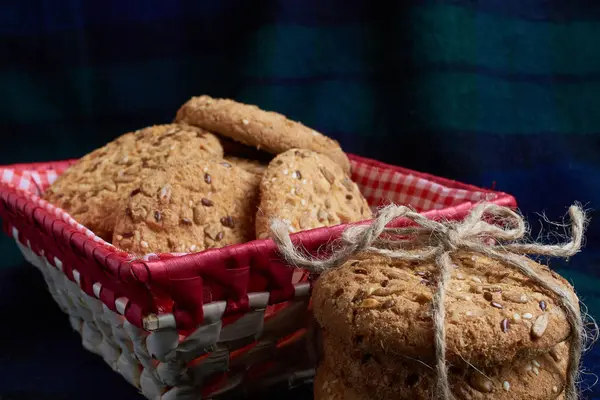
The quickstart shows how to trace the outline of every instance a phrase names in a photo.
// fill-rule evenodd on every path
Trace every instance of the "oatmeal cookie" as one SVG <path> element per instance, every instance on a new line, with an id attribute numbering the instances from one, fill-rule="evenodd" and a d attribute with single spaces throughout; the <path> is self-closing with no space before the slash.
<path id="1" fill-rule="evenodd" d="M 449 381 L 453 395 L 458 400 L 480 399 L 485 400 L 510 400 L 514 399 L 533 400 L 542 400 L 555 399 L 563 393 L 566 382 L 566 375 L 568 355 L 568 344 L 562 341 L 548 352 L 529 359 L 518 359 L 505 364 L 477 371 L 468 365 L 461 366 L 452 365 L 449 372 Z M 324 363 L 334 375 L 339 377 L 341 382 L 351 382 L 353 387 L 357 392 L 370 394 L 369 399 L 387 399 L 428 400 L 434 398 L 435 378 L 433 366 L 413 358 L 407 357 L 403 359 L 376 356 L 359 348 L 347 348 L 333 335 L 324 334 Z"/>
<path id="2" fill-rule="evenodd" d="M 176 121 L 184 122 L 195 125 L 230 138 L 247 145 L 259 148 L 274 154 L 278 154 L 294 148 L 303 148 L 322 153 L 336 162 L 347 174 L 350 170 L 350 164 L 346 155 L 342 150 L 338 142 L 298 122 L 292 121 L 279 113 L 264 111 L 253 105 L 244 104 L 227 99 L 217 99 L 204 95 L 191 98 L 177 112 Z"/>
<path id="3" fill-rule="evenodd" d="M 569 336 L 571 329 L 564 312 L 553 295 L 516 271 L 500 262 L 478 254 L 457 251 L 452 257 L 454 267 L 447 285 L 446 300 L 446 338 L 448 363 L 459 364 L 465 360 L 481 368 L 507 363 L 518 358 L 531 358 L 542 353 L 546 353 Z M 392 357 L 396 354 L 419 358 L 429 363 L 434 356 L 431 308 L 432 294 L 436 284 L 436 269 L 432 262 L 421 263 L 395 260 L 379 255 L 363 254 L 320 276 L 313 290 L 314 313 L 321 326 L 328 331 L 335 332 L 344 345 L 350 348 L 359 345 L 365 350 L 382 357 Z M 568 282 L 547 267 L 531 261 L 531 266 L 543 276 L 562 286 L 573 298 L 578 305 L 576 296 Z"/>
<path id="4" fill-rule="evenodd" d="M 223 150 L 216 136 L 199 128 L 183 124 L 168 124 L 148 127 L 137 131 L 125 134 L 102 147 L 84 156 L 61 175 L 46 191 L 43 196 L 49 202 L 65 210 L 77 221 L 107 241 L 111 240 L 115 223 L 115 212 L 123 200 L 132 189 L 133 183 L 143 168 L 159 169 L 171 163 L 208 157 L 223 157 Z"/>
<path id="5" fill-rule="evenodd" d="M 260 205 L 256 220 L 256 234 L 258 238 L 264 238 L 268 236 L 271 218 L 281 218 L 289 222 L 291 232 L 364 220 L 372 217 L 372 213 L 366 201 L 353 181 L 345 175 L 339 166 L 326 157 L 313 151 L 302 149 L 293 149 L 274 157 L 263 176 L 260 187 Z"/>
<path id="6" fill-rule="evenodd" d="M 117 215 L 113 244 L 126 251 L 137 254 L 172 252 L 194 252 L 248 241 L 254 238 L 254 216 L 256 212 L 259 177 L 221 160 L 207 159 L 170 165 L 162 170 L 153 170 L 143 171 L 135 185 L 130 192 L 126 203 Z"/>

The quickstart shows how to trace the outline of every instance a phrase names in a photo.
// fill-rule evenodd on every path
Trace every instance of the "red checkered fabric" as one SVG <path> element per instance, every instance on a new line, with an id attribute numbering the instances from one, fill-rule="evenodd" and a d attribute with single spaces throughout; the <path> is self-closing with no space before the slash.
<path id="1" fill-rule="evenodd" d="M 361 191 L 373 208 L 392 203 L 410 205 L 420 212 L 456 206 L 466 202 L 492 201 L 498 197 L 497 193 L 441 178 L 428 175 L 356 156 L 351 156 L 352 170 L 352 179 L 358 184 Z M 103 242 L 103 240 L 77 222 L 64 211 L 50 204 L 39 197 L 73 161 L 64 161 L 55 163 L 22 164 L 0 167 L 0 182 L 14 186 L 24 193 L 28 193 L 30 198 L 39 205 L 96 241 Z"/>
<path id="2" fill-rule="evenodd" d="M 0 183 L 12 186 L 20 192 L 27 195 L 36 205 L 50 212 L 50 213 L 86 235 L 96 241 L 101 242 L 113 248 L 112 244 L 106 242 L 71 217 L 68 213 L 44 200 L 39 197 L 57 178 L 61 174 L 67 169 L 71 162 L 57 162 L 59 163 L 41 164 L 20 164 L 4 167 L 0 167 Z"/>
<path id="3" fill-rule="evenodd" d="M 490 191 L 485 191 L 479 188 L 420 173 L 358 157 L 352 157 L 352 178 L 357 184 L 370 205 L 375 208 L 392 203 L 412 206 L 419 212 L 455 206 L 467 202 L 491 201 L 497 198 L 498 194 Z"/>

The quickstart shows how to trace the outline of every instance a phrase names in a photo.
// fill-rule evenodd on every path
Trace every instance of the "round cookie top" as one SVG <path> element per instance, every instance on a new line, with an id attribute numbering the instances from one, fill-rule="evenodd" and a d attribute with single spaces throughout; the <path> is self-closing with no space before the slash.
<path id="1" fill-rule="evenodd" d="M 279 218 L 289 221 L 291 232 L 358 221 L 371 218 L 372 214 L 368 204 L 353 181 L 349 178 L 335 162 L 319 153 L 304 149 L 291 149 L 275 157 L 270 163 L 262 178 L 260 186 L 260 204 L 256 219 L 256 234 L 259 239 L 268 236 L 271 218 Z"/>
<path id="2" fill-rule="evenodd" d="M 186 122 L 233 139 L 239 142 L 262 149 L 273 154 L 278 154 L 294 148 L 305 148 L 325 154 L 340 165 L 344 172 L 350 172 L 350 162 L 338 142 L 298 122 L 292 121 L 281 114 L 262 110 L 255 106 L 241 103 L 228 99 L 217 99 L 204 95 L 197 97 L 193 97 L 184 104 L 177 112 L 176 121 Z"/>
<path id="3" fill-rule="evenodd" d="M 175 252 L 194 252 L 248 241 L 254 239 L 254 217 L 257 205 L 259 177 L 222 160 L 206 159 L 170 165 L 162 170 L 145 170 L 128 195 L 128 200 L 118 212 L 112 244 L 126 251 L 136 254 Z"/>
<path id="4" fill-rule="evenodd" d="M 518 357 L 529 357 L 547 351 L 570 335 L 570 326 L 555 297 L 515 270 L 497 261 L 481 255 L 461 251 L 452 255 L 454 267 L 446 287 L 446 347 L 448 363 L 454 364 L 467 362 L 482 367 L 508 362 Z M 419 357 L 429 362 L 434 356 L 432 317 L 431 313 L 432 295 L 436 285 L 437 270 L 433 262 L 423 263 L 393 260 L 383 256 L 363 253 L 339 267 L 323 274 L 316 282 L 313 293 L 314 311 L 316 318 L 324 329 L 334 333 L 351 348 L 358 342 L 373 353 L 386 357 L 402 356 Z M 543 276 L 564 287 L 576 302 L 576 296 L 568 282 L 546 267 L 531 261 L 531 266 Z"/>
<path id="5" fill-rule="evenodd" d="M 491 400 L 502 399 L 507 400 L 518 399 L 541 400 L 554 399 L 564 394 L 569 351 L 567 342 L 561 342 L 549 351 L 532 358 L 520 358 L 507 363 L 484 369 L 478 371 L 467 364 L 463 368 L 453 365 L 449 372 L 449 383 L 455 399 L 484 399 Z M 344 382 L 350 382 L 357 391 L 370 394 L 370 399 L 393 399 L 428 400 L 434 398 L 435 378 L 433 366 L 408 357 L 401 360 L 389 357 L 377 357 L 368 352 L 361 351 L 360 346 L 348 349 L 331 335 L 324 333 L 323 338 L 324 358 L 322 364 Z"/>
<path id="6" fill-rule="evenodd" d="M 63 173 L 46 191 L 43 196 L 49 202 L 65 210 L 80 223 L 107 241 L 111 241 L 115 222 L 115 211 L 122 200 L 129 192 L 140 171 L 145 168 L 158 169 L 171 163 L 176 163 L 182 160 L 210 157 L 223 157 L 223 151 L 218 138 L 214 135 L 199 128 L 183 124 L 167 124 L 153 126 L 123 135 L 102 147 L 84 156 Z"/>

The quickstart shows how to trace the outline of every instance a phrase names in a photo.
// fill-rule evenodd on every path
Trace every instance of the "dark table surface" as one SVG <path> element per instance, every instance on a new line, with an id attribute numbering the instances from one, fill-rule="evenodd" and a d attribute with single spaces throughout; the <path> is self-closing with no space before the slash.
<path id="1" fill-rule="evenodd" d="M 24 262 L 23 264 L 0 269 L 0 302 L 4 307 L 0 323 L 0 400 L 50 399 L 55 400 L 138 399 L 144 398 L 119 375 L 111 370 L 101 358 L 84 350 L 80 343 L 80 336 L 72 330 L 67 318 L 60 310 L 47 291 L 44 280 L 38 271 Z M 286 400 L 312 399 L 312 388 L 308 384 L 291 390 L 277 389 L 259 398 L 281 398 L 285 396 Z M 585 357 L 585 368 L 590 373 L 600 373 L 600 348 L 596 347 Z M 600 386 L 596 385 L 585 393 L 584 398 L 591 399 L 600 399 Z M 596 378 L 592 375 L 585 375 L 584 387 L 588 387 Z"/>

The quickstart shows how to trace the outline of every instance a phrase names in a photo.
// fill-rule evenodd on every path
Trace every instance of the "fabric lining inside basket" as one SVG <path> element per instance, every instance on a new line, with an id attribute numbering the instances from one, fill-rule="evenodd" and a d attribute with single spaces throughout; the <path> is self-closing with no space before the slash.
<path id="1" fill-rule="evenodd" d="M 441 209 L 454 206 L 467 202 L 476 202 L 495 199 L 497 194 L 447 180 L 426 175 L 355 156 L 351 156 L 352 170 L 352 178 L 358 185 L 361 191 L 374 210 L 384 205 L 392 203 L 410 205 L 420 212 L 435 209 Z M 50 212 L 96 241 L 105 242 L 72 218 L 69 214 L 37 197 L 62 174 L 73 161 L 41 164 L 25 164 L 0 167 L 0 182 L 10 184 L 26 192 L 33 194 L 31 199 Z"/>
<path id="2" fill-rule="evenodd" d="M 371 207 L 375 208 L 392 203 L 410 205 L 420 212 L 436 209 L 440 209 L 458 205 L 467 201 L 476 202 L 496 199 L 497 193 L 471 190 L 446 186 L 442 184 L 402 169 L 378 163 L 375 164 L 352 159 L 352 178 L 358 185 Z"/>

